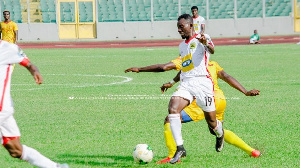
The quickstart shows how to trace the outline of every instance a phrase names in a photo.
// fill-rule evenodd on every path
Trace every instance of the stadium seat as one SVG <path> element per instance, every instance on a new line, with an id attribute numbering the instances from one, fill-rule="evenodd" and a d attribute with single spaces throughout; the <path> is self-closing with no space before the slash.
<path id="1" fill-rule="evenodd" d="M 49 16 L 50 20 L 51 23 L 55 23 L 56 21 L 56 13 L 54 12 L 49 12 Z"/>
<path id="2" fill-rule="evenodd" d="M 48 13 L 44 12 L 43 14 L 42 12 L 42 19 L 43 23 L 50 23 L 50 19 Z"/>
<path id="3" fill-rule="evenodd" d="M 147 0 L 146 0 L 144 4 L 145 6 L 150 7 L 151 5 L 151 1 Z"/>
<path id="4" fill-rule="evenodd" d="M 84 14 L 79 14 L 79 22 L 87 22 L 87 16 L 84 12 Z"/>

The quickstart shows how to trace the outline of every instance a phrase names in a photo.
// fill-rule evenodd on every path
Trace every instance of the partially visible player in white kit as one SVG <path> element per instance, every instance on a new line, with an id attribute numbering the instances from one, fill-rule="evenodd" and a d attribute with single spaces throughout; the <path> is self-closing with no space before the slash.
<path id="1" fill-rule="evenodd" d="M 12 157 L 21 159 L 30 163 L 31 165 L 42 168 L 69 168 L 68 164 L 59 164 L 52 161 L 44 156 L 34 149 L 20 143 L 20 132 L 17 124 L 13 116 L 14 112 L 13 104 L 10 92 L 11 84 L 11 78 L 13 70 L 13 64 L 18 63 L 28 69 L 37 84 L 42 84 L 43 79 L 37 67 L 31 63 L 25 54 L 17 45 L 0 40 L 0 100 L 0 136 L 2 145 L 3 145 Z"/>
<path id="2" fill-rule="evenodd" d="M 191 10 L 193 17 L 193 24 L 195 32 L 198 34 L 204 33 L 205 29 L 205 20 L 202 16 L 198 15 L 198 8 L 197 6 L 193 6 L 191 9 Z"/>
<path id="3" fill-rule="evenodd" d="M 207 51 L 207 42 L 203 34 L 199 35 L 194 30 L 192 17 L 188 14 L 184 14 L 179 16 L 177 24 L 178 31 L 184 41 L 179 45 L 179 50 L 182 61 L 182 68 L 177 77 L 180 75 L 180 84 L 172 96 L 169 103 L 169 113 L 168 117 L 170 122 L 171 131 L 177 146 L 176 152 L 170 162 L 172 164 L 179 162 L 179 159 L 186 156 L 186 151 L 183 146 L 183 140 L 181 132 L 181 126 L 180 112 L 195 99 L 197 104 L 203 111 L 208 125 L 213 131 L 216 136 L 216 148 L 219 153 L 222 150 L 224 142 L 224 131 L 222 127 L 222 123 L 216 119 L 216 115 L 214 97 L 213 82 L 207 68 L 209 59 L 209 55 Z M 174 84 L 174 81 L 170 82 Z"/>

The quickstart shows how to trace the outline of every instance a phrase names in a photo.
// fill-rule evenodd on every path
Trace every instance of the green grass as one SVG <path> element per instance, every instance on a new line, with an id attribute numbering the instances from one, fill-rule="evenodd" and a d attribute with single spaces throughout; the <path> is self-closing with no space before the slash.
<path id="1" fill-rule="evenodd" d="M 253 168 L 268 167 L 300 167 L 299 150 L 299 135 L 300 69 L 300 47 L 294 44 L 279 44 L 277 45 L 218 46 L 216 46 L 216 52 L 211 59 L 218 61 L 225 71 L 237 79 L 248 89 L 255 88 L 261 90 L 261 95 L 257 97 L 247 97 L 223 82 L 218 82 L 227 99 L 227 106 L 225 114 L 225 128 L 232 130 L 251 146 L 264 152 L 261 158 L 250 158 L 242 151 L 226 143 L 222 153 L 216 153 L 214 149 L 215 137 L 210 135 L 205 121 L 184 124 L 182 130 L 188 157 L 182 159 L 183 163 L 175 165 L 156 165 L 155 162 L 167 156 L 167 149 L 164 142 L 163 131 L 164 118 L 168 114 L 167 109 L 169 97 L 176 88 L 171 89 L 162 97 L 159 87 L 164 83 L 170 81 L 177 72 L 173 71 L 162 73 L 124 73 L 125 69 L 134 66 L 143 66 L 160 63 L 166 63 L 178 55 L 178 47 L 154 48 L 79 49 L 28 49 L 24 50 L 34 64 L 38 66 L 44 78 L 44 84 L 40 86 L 35 85 L 32 78 L 25 68 L 17 65 L 12 80 L 12 94 L 15 106 L 15 116 L 22 134 L 21 142 L 36 149 L 46 156 L 57 162 L 68 163 L 72 168 L 117 167 L 249 167 Z M 154 150 L 154 162 L 143 166 L 134 163 L 132 157 L 133 147 L 139 143 L 148 143 Z M 1 168 L 27 168 L 32 167 L 27 163 L 10 157 L 3 147 L 0 153 Z"/>

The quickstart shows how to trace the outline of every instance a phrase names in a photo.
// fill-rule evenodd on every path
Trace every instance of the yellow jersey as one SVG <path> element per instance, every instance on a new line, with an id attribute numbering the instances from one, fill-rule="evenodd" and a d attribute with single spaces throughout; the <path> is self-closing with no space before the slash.
<path id="1" fill-rule="evenodd" d="M 10 43 L 15 43 L 16 35 L 14 31 L 18 30 L 17 24 L 16 23 L 12 21 L 6 22 L 2 21 L 4 22 L 1 22 L 1 28 L 2 40 L 6 41 Z"/>
<path id="2" fill-rule="evenodd" d="M 216 116 L 218 120 L 222 121 L 223 119 L 223 114 L 225 110 L 226 104 L 226 102 L 225 97 L 223 92 L 218 85 L 218 72 L 223 70 L 223 69 L 217 62 L 213 61 L 209 61 L 208 66 L 208 70 L 214 83 L 215 102 L 216 108 Z M 204 119 L 204 114 L 201 108 L 197 106 L 195 99 L 190 105 L 184 108 L 184 111 L 190 116 L 193 121 L 198 121 Z M 175 69 L 179 71 L 181 69 L 181 65 L 182 63 L 181 58 L 180 56 L 170 62 L 173 62 L 177 68 Z"/>

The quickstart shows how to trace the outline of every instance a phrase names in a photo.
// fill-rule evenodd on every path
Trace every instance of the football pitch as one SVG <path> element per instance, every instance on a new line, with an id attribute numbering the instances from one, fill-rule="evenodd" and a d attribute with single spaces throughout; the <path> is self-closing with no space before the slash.
<path id="1" fill-rule="evenodd" d="M 21 140 L 22 144 L 32 147 L 56 162 L 67 163 L 73 168 L 120 167 L 235 167 L 267 168 L 288 167 L 300 167 L 299 148 L 300 138 L 299 120 L 300 90 L 300 46 L 295 44 L 216 46 L 216 53 L 211 56 L 211 60 L 217 61 L 226 72 L 235 78 L 248 90 L 255 89 L 260 90 L 261 95 L 254 97 L 247 97 L 219 79 L 219 85 L 224 92 L 227 100 L 224 127 L 234 132 L 252 147 L 259 150 L 264 154 L 259 158 L 251 158 L 243 151 L 226 143 L 222 152 L 218 153 L 214 150 L 215 142 L 215 137 L 210 134 L 205 121 L 187 123 L 183 125 L 182 130 L 187 157 L 182 159 L 182 163 L 174 165 L 166 164 L 158 166 L 155 162 L 164 158 L 168 155 L 163 134 L 164 129 L 163 124 L 166 116 L 169 99 L 176 87 L 175 86 L 162 95 L 159 87 L 173 78 L 178 72 L 172 71 L 161 73 L 124 73 L 124 69 L 168 62 L 178 56 L 178 47 L 128 48 L 117 48 L 105 49 L 101 48 L 81 49 L 23 49 L 31 61 L 38 66 L 44 78 L 44 83 L 39 86 L 35 84 L 33 78 L 25 68 L 16 65 L 12 80 L 12 95 L 15 107 L 15 117 L 20 128 L 22 136 Z M 153 148 L 154 158 L 152 162 L 146 165 L 135 164 L 132 157 L 133 148 L 139 143 L 147 143 Z M 10 157 L 3 147 L 0 151 L 0 168 L 31 168 L 30 164 Z"/>

